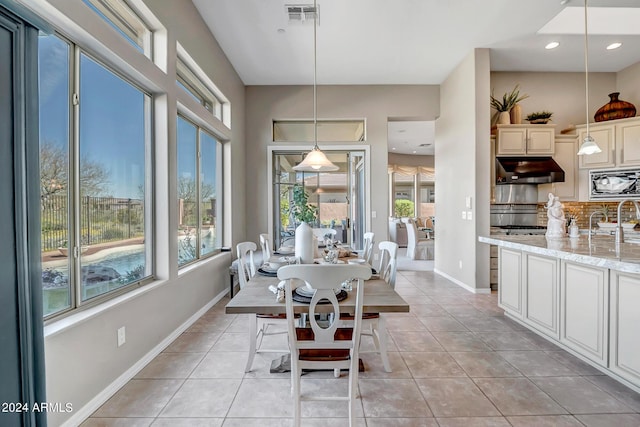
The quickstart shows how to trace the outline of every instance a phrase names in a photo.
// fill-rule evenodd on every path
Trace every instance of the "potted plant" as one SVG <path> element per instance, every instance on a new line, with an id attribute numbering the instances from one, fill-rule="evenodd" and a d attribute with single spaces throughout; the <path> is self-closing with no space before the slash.
<path id="1" fill-rule="evenodd" d="M 301 185 L 295 185 L 293 189 L 293 195 L 292 206 L 290 207 L 290 211 L 293 215 L 297 223 L 301 223 L 314 224 L 317 218 L 317 212 L 316 208 L 308 203 L 308 194 Z"/>
<path id="2" fill-rule="evenodd" d="M 520 94 L 519 85 L 516 85 L 512 91 L 505 93 L 501 99 L 494 97 L 493 93 L 491 94 L 490 99 L 491 107 L 495 109 L 496 113 L 494 116 L 494 122 L 497 116 L 497 124 L 510 124 L 511 120 L 509 114 L 512 108 L 516 106 L 521 101 L 529 97 L 527 94 Z"/>
<path id="3" fill-rule="evenodd" d="M 526 118 L 527 122 L 528 121 L 532 124 L 545 124 L 549 122 L 551 118 L 553 113 L 548 111 L 541 111 L 537 112 L 533 112 L 529 114 Z"/>

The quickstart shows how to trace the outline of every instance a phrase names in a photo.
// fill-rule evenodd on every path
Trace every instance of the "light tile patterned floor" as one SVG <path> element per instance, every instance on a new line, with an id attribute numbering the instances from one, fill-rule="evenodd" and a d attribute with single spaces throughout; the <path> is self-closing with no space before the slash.
<path id="1" fill-rule="evenodd" d="M 366 367 L 359 380 L 360 399 L 357 404 L 358 426 L 379 427 L 598 426 L 640 426 L 640 395 L 622 385 L 503 316 L 496 304 L 497 295 L 474 295 L 430 271 L 399 271 L 396 289 L 411 304 L 411 313 L 386 315 L 390 339 L 390 362 L 394 372 L 385 373 L 378 356 L 372 353 L 361 354 Z M 90 417 L 82 426 L 167 426 L 288 427 L 293 424 L 289 374 L 270 374 L 269 369 L 274 354 L 259 354 L 250 373 L 243 373 L 248 349 L 248 316 L 224 314 L 225 298 L 199 320 Z M 303 426 L 348 426 L 346 404 L 338 402 L 303 403 Z M 334 379 L 331 372 L 318 372 L 306 375 L 303 390 L 346 390 L 346 378 Z M 372 349 L 370 338 L 364 338 L 362 350 Z"/>

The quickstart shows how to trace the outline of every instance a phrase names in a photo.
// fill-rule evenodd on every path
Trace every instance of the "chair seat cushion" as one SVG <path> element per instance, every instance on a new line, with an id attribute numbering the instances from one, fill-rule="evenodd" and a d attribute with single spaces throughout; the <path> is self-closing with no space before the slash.
<path id="1" fill-rule="evenodd" d="M 299 349 L 299 359 L 309 361 L 321 361 L 350 360 L 350 349 Z M 300 341 L 304 341 L 313 340 L 314 334 L 312 328 L 297 328 L 296 331 L 297 339 Z M 351 340 L 353 335 L 353 328 L 337 328 L 335 335 L 335 340 Z"/>

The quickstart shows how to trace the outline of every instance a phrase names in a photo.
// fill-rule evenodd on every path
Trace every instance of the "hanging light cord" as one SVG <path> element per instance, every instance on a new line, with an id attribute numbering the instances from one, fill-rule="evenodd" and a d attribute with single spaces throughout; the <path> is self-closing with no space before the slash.
<path id="1" fill-rule="evenodd" d="M 313 87 L 313 96 L 314 104 L 313 108 L 314 124 L 314 149 L 318 149 L 317 124 L 317 23 L 318 19 L 317 0 L 314 0 L 314 24 L 313 39 L 314 43 L 313 48 L 314 58 Z"/>
<path id="2" fill-rule="evenodd" d="M 585 32 L 584 42 L 585 50 L 585 84 L 586 106 L 586 136 L 589 137 L 589 90 L 588 67 L 588 40 L 587 33 L 588 35 L 587 26 L 587 0 L 585 0 L 584 18 Z"/>

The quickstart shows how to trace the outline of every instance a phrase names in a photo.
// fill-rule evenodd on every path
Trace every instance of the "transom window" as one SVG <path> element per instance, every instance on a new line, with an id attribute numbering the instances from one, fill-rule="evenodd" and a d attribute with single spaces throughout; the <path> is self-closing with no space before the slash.
<path id="1" fill-rule="evenodd" d="M 199 78 L 189 65 L 187 65 L 186 61 L 179 57 L 176 65 L 177 81 L 177 85 L 187 93 L 192 98 L 202 105 L 218 119 L 223 121 L 223 100 L 216 96 L 212 90 Z"/>
<path id="2" fill-rule="evenodd" d="M 87 5 L 97 13 L 131 44 L 142 53 L 151 58 L 152 46 L 152 31 L 141 16 L 124 0 L 83 0 Z"/>

